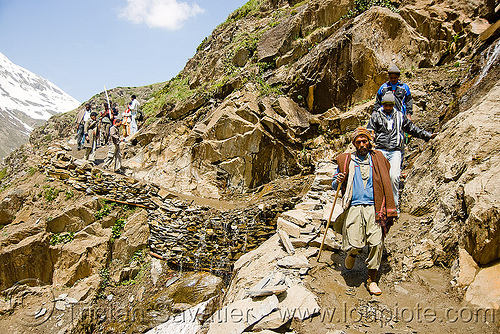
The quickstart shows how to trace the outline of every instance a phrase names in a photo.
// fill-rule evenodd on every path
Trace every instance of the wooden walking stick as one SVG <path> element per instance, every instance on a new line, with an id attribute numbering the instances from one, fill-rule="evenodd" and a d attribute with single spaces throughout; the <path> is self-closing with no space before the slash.
<path id="1" fill-rule="evenodd" d="M 339 183 L 337 188 L 334 200 L 332 207 L 327 223 L 324 236 L 321 244 L 317 258 L 317 262 L 319 262 L 319 261 L 322 251 L 327 234 L 328 229 L 331 222 L 331 220 L 334 210 L 335 206 L 338 196 L 339 192 L 341 188 L 342 183 L 343 182 Z"/>

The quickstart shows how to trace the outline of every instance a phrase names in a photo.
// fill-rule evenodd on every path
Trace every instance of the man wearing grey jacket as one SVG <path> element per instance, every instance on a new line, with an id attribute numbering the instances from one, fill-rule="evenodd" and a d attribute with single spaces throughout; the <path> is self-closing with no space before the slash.
<path id="1" fill-rule="evenodd" d="M 102 167 L 103 169 L 107 169 L 114 161 L 113 171 L 121 173 L 121 162 L 120 141 L 121 143 L 120 134 L 120 128 L 122 120 L 121 118 L 116 118 L 115 123 L 110 129 L 110 134 L 111 144 L 106 158 Z"/>
<path id="2" fill-rule="evenodd" d="M 97 147 L 98 137 L 98 127 L 97 112 L 90 112 L 90 118 L 85 121 L 84 130 L 84 146 L 85 150 L 84 159 L 90 161 L 93 165 L 95 162 L 95 155 Z"/>
<path id="3" fill-rule="evenodd" d="M 374 111 L 366 128 L 375 132 L 375 148 L 381 151 L 390 163 L 390 175 L 395 202 L 399 214 L 399 184 L 404 147 L 404 134 L 405 132 L 417 138 L 423 139 L 427 141 L 437 136 L 419 128 L 415 125 L 395 106 L 395 98 L 392 91 L 387 91 L 381 100 L 382 105 L 378 110 Z"/>

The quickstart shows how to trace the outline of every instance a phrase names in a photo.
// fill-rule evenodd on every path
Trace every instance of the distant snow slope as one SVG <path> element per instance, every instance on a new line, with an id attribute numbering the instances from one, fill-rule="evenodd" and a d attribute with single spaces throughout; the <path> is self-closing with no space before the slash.
<path id="1" fill-rule="evenodd" d="M 14 64 L 4 55 L 0 52 L 0 159 L 5 157 L 12 150 L 27 142 L 30 133 L 34 127 L 40 125 L 45 121 L 49 119 L 52 115 L 73 110 L 81 104 L 78 101 L 47 80 L 19 66 Z"/>

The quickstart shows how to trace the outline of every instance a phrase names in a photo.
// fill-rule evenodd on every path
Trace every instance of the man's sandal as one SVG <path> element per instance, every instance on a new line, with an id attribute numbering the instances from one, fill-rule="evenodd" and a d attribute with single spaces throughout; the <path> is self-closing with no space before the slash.
<path id="1" fill-rule="evenodd" d="M 377 296 L 382 294 L 382 292 L 380 288 L 378 286 L 376 282 L 367 282 L 367 288 L 370 294 L 375 295 Z"/>

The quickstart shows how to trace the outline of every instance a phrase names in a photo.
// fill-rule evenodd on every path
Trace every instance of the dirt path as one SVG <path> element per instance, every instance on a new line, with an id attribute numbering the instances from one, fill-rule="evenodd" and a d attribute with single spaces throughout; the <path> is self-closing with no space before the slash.
<path id="1" fill-rule="evenodd" d="M 383 291 L 381 296 L 371 296 L 365 286 L 367 271 L 364 262 L 367 255 L 367 248 L 363 252 L 352 270 L 346 270 L 344 264 L 345 253 L 324 252 L 320 263 L 311 260 L 312 268 L 305 280 L 306 285 L 317 295 L 321 311 L 320 315 L 305 321 L 293 323 L 291 327 L 304 334 L 313 333 L 349 334 L 359 333 L 498 333 L 498 310 L 495 314 L 492 309 L 483 309 L 463 303 L 459 292 L 451 288 L 450 280 L 452 280 L 449 269 L 434 266 L 427 269 L 417 269 L 412 272 L 406 270 L 401 262 L 403 250 L 409 245 L 410 238 L 406 238 L 403 231 L 409 229 L 409 224 L 415 224 L 418 218 L 404 215 L 393 227 L 386 240 L 386 250 L 379 276 L 379 285 Z"/>
<path id="2" fill-rule="evenodd" d="M 248 203 L 243 201 L 239 202 L 217 200 L 206 198 L 198 197 L 180 193 L 174 190 L 162 188 L 163 192 L 171 197 L 181 199 L 187 202 L 195 203 L 199 205 L 208 206 L 222 210 L 228 210 L 240 207 L 244 207 L 248 205 Z M 102 167 L 108 152 L 109 146 L 99 146 L 96 151 L 95 169 L 96 168 L 104 170 Z M 76 145 L 69 145 L 73 149 L 68 153 L 78 159 L 83 159 L 85 150 L 77 150 Z M 125 167 L 125 174 L 130 177 L 135 178 L 133 172 L 128 171 Z M 124 153 L 127 148 L 122 146 L 122 158 Z M 114 172 L 110 170 L 105 170 L 110 173 Z M 124 163 L 123 157 L 121 162 Z"/>

